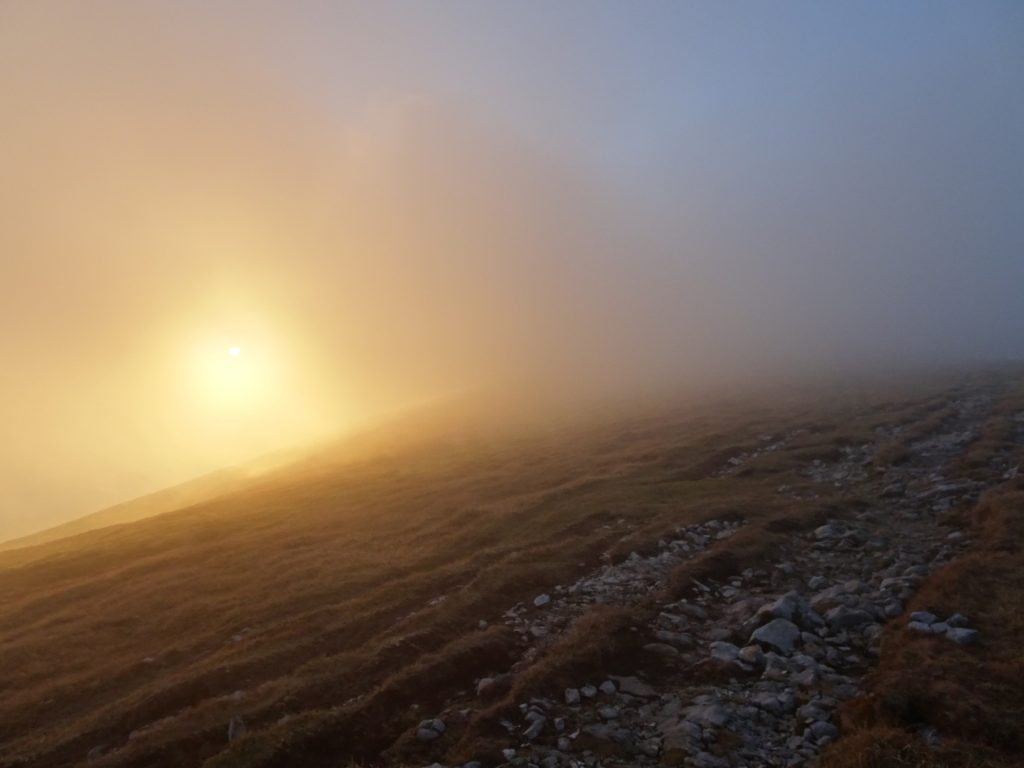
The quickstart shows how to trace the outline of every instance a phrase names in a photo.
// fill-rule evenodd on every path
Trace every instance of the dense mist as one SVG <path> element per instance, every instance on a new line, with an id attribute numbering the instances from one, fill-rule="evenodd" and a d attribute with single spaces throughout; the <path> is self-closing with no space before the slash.
<path id="1" fill-rule="evenodd" d="M 401 410 L 468 393 L 499 390 L 525 404 L 646 395 L 800 374 L 830 374 L 917 364 L 1015 358 L 1024 353 L 1024 94 L 1024 8 L 1008 3 L 711 4 L 479 3 L 7 3 L 0 7 L 0 157 L 5 179 L 0 188 L 0 421 L 0 539 L 37 529 L 258 454 L 362 428 Z"/>

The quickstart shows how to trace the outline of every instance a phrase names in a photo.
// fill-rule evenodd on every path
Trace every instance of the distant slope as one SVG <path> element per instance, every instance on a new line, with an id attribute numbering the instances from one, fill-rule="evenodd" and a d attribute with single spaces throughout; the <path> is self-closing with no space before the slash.
<path id="1" fill-rule="evenodd" d="M 48 529 L 0 543 L 0 551 L 42 544 L 107 526 L 132 522 L 208 500 L 237 489 L 252 475 L 247 468 L 230 468 L 217 471 L 169 488 L 109 507 Z"/>

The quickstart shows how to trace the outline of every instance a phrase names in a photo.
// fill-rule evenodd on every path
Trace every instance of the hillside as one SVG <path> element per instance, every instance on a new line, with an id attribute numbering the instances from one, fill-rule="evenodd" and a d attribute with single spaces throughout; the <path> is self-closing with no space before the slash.
<path id="1" fill-rule="evenodd" d="M 222 493 L 169 513 L 0 554 L 0 766 L 231 767 L 465 764 L 699 765 L 711 767 L 801 764 L 820 756 L 825 766 L 1007 766 L 1020 764 L 1024 672 L 1016 640 L 1024 629 L 1021 539 L 1024 486 L 1015 473 L 1024 440 L 1024 378 L 1017 370 L 955 374 L 698 407 L 690 406 L 543 431 L 428 438 L 355 457 L 331 452 L 255 478 L 226 477 Z"/>
<path id="2" fill-rule="evenodd" d="M 65 538 L 96 529 L 119 524 L 128 523 L 177 509 L 221 495 L 244 484 L 250 474 L 245 470 L 226 469 L 95 512 L 54 527 L 18 538 L 0 542 L 0 551 L 29 547 Z"/>

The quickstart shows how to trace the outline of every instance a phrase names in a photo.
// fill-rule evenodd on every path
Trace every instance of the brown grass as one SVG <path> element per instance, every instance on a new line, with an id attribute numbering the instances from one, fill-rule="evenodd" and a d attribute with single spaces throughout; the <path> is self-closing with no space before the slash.
<path id="1" fill-rule="evenodd" d="M 478 631 L 481 618 L 496 626 L 503 610 L 598 567 L 606 551 L 617 559 L 649 548 L 676 526 L 711 517 L 743 517 L 748 526 L 694 563 L 691 575 L 721 575 L 769 557 L 789 544 L 794 533 L 853 507 L 834 507 L 826 491 L 817 502 L 797 502 L 776 493 L 777 484 L 804 482 L 792 471 L 800 462 L 792 452 L 779 452 L 778 466 L 741 477 L 713 478 L 706 471 L 735 446 L 756 445 L 758 436 L 814 422 L 820 426 L 790 450 L 827 452 L 846 441 L 861 441 L 881 399 L 858 392 L 658 415 L 507 440 L 426 440 L 362 461 L 336 462 L 329 456 L 263 477 L 245 488 L 170 514 L 0 555 L 0 765 L 75 766 L 96 745 L 113 748 L 93 768 L 211 766 L 330 765 L 389 758 L 427 763 L 455 745 L 487 736 L 487 715 L 534 691 L 549 690 L 605 665 L 611 671 L 633 641 L 631 612 L 596 610 L 570 636 L 509 678 L 504 697 L 495 703 L 470 702 L 479 710 L 427 755 L 406 734 L 427 709 L 473 689 L 474 677 L 509 671 L 515 654 L 501 628 Z M 226 725 L 234 715 L 244 716 L 252 735 L 227 749 Z M 896 418 L 939 386 L 930 384 L 926 395 L 906 396 L 885 418 Z M 673 581 L 676 592 L 686 587 L 685 569 Z"/>
<path id="2" fill-rule="evenodd" d="M 895 622 L 884 632 L 880 667 L 869 679 L 869 694 L 846 705 L 842 712 L 844 737 L 824 755 L 823 768 L 871 768 L 885 766 L 1005 768 L 1024 764 L 1024 651 L 1020 640 L 1024 635 L 1024 483 L 1013 482 L 985 495 L 967 517 L 974 542 L 968 553 L 929 577 L 907 610 L 930 610 L 943 617 L 955 612 L 966 614 L 983 639 L 977 646 L 959 647 L 944 639 L 911 634 L 902 622 Z M 936 728 L 944 741 L 939 749 L 927 748 L 913 733 L 925 726 Z M 971 448 L 987 453 L 991 446 L 982 439 Z M 1005 421 L 1015 409 L 1002 408 L 997 411 Z M 973 466 L 969 460 L 960 467 Z"/>

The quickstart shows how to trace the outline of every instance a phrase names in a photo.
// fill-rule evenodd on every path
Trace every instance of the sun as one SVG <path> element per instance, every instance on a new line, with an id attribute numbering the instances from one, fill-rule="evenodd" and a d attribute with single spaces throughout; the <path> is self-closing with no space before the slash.
<path id="1" fill-rule="evenodd" d="M 236 346 L 230 346 L 227 351 L 228 355 L 233 357 L 237 357 L 241 355 L 241 351 L 240 347 Z"/>

